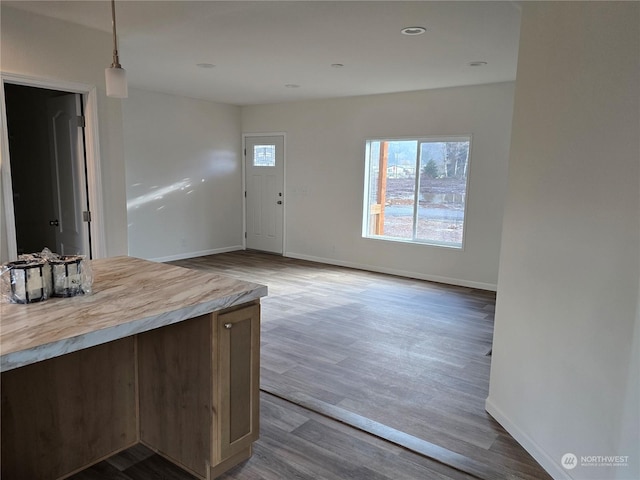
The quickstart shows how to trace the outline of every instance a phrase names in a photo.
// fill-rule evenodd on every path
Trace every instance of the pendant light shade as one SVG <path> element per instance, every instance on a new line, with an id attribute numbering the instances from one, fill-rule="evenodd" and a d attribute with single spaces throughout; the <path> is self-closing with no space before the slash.
<path id="1" fill-rule="evenodd" d="M 119 62 L 117 43 L 116 25 L 115 6 L 115 0 L 111 0 L 112 14 L 113 46 L 113 61 L 110 67 L 106 68 L 105 70 L 106 92 L 108 97 L 123 98 L 127 98 L 128 94 L 128 90 L 126 78 L 126 71 L 122 67 Z"/>
<path id="2" fill-rule="evenodd" d="M 127 98 L 128 94 L 128 89 L 126 77 L 126 70 L 121 67 L 112 67 L 105 68 L 106 88 L 106 92 L 107 96 L 117 98 Z"/>

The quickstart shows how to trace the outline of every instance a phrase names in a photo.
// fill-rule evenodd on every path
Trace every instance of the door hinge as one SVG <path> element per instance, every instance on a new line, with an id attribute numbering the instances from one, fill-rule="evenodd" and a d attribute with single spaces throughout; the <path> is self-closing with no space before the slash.
<path id="1" fill-rule="evenodd" d="M 83 211 L 83 221 L 86 222 L 91 222 L 91 212 L 89 211 Z"/>
<path id="2" fill-rule="evenodd" d="M 85 121 L 85 117 L 83 116 L 77 116 L 77 123 L 78 127 L 83 128 L 87 127 L 86 126 Z"/>
<path id="3" fill-rule="evenodd" d="M 246 147 L 244 150 L 244 154 L 246 157 Z"/>
<path id="4" fill-rule="evenodd" d="M 247 191 L 244 191 L 244 196 L 246 199 L 247 195 Z"/>
<path id="5" fill-rule="evenodd" d="M 247 233 L 245 230 L 244 234 L 245 240 L 247 237 Z"/>

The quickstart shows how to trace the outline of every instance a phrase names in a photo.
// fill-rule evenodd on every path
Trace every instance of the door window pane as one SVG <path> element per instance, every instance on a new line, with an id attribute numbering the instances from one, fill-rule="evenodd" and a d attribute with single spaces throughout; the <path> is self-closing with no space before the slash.
<path id="1" fill-rule="evenodd" d="M 275 145 L 254 145 L 253 160 L 253 165 L 256 166 L 274 167 L 276 163 L 276 156 Z"/>

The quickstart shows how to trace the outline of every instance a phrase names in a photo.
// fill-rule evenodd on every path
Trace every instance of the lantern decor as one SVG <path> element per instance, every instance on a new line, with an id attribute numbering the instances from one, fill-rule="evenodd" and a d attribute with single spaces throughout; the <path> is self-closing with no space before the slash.
<path id="1" fill-rule="evenodd" d="M 47 299 L 49 295 L 51 282 L 50 269 L 45 260 L 19 260 L 8 264 L 9 272 L 11 299 L 14 303 L 30 303 L 39 302 Z"/>
<path id="2" fill-rule="evenodd" d="M 59 297 L 69 297 L 78 295 L 84 293 L 82 289 L 82 269 L 83 257 L 79 256 L 60 256 L 59 258 L 50 260 L 52 280 L 53 289 L 52 296 Z"/>
<path id="3" fill-rule="evenodd" d="M 59 255 L 46 248 L 42 252 L 20 255 L 17 261 L 6 263 L 0 267 L 0 301 L 6 303 L 19 303 L 23 304 L 43 301 L 51 297 L 69 297 L 92 293 L 93 275 L 90 262 L 85 261 L 85 257 L 80 255 Z"/>

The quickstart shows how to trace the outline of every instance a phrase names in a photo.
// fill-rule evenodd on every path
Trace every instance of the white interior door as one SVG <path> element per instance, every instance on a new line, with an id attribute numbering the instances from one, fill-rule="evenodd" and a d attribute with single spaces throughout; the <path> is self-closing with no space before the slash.
<path id="1" fill-rule="evenodd" d="M 85 171 L 83 137 L 79 120 L 82 112 L 80 94 L 68 94 L 47 100 L 48 120 L 51 148 L 53 195 L 55 218 L 50 220 L 50 227 L 55 229 L 56 243 L 56 253 L 65 255 L 76 254 L 89 255 L 90 251 L 88 222 L 84 221 L 83 214 L 87 210 L 87 191 Z"/>
<path id="2" fill-rule="evenodd" d="M 245 142 L 246 228 L 246 248 L 281 254 L 283 253 L 284 184 L 284 136 L 259 136 L 253 137 L 247 136 Z"/>

